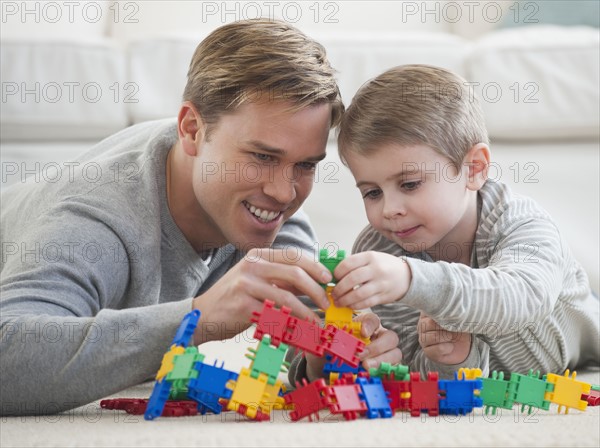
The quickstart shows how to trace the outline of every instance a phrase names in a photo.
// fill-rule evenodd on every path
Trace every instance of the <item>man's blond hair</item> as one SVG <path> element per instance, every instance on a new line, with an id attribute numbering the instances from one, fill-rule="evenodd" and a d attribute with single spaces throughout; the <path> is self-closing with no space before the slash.
<path id="1" fill-rule="evenodd" d="M 328 103 L 332 105 L 331 128 L 338 125 L 344 108 L 334 73 L 322 45 L 311 39 L 295 28 L 284 22 L 262 19 L 232 22 L 215 30 L 198 45 L 192 58 L 187 76 L 188 80 L 183 95 L 183 101 L 192 101 L 207 126 L 207 138 L 212 127 L 224 114 L 233 112 L 247 102 L 286 101 L 292 105 L 291 109 L 295 111 L 317 104 Z"/>
<path id="2" fill-rule="evenodd" d="M 376 150 L 383 145 L 394 144 L 405 146 L 424 144 L 451 160 L 454 166 L 459 169 L 468 150 L 477 143 L 490 144 L 481 109 L 469 84 L 459 76 L 445 69 L 426 65 L 403 65 L 389 70 L 370 81 L 360 88 L 342 119 L 339 130 L 338 141 L 340 156 L 343 162 L 347 154 L 354 153 L 365 155 Z"/>

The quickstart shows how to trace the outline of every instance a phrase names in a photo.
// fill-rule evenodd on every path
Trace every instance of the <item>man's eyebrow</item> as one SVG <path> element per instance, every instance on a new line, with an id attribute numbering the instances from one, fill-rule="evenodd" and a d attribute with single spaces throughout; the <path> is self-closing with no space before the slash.
<path id="1" fill-rule="evenodd" d="M 262 142 L 254 140 L 246 142 L 251 146 L 252 146 L 256 149 L 275 155 L 283 156 L 288 155 L 286 151 L 282 149 L 273 147 L 266 144 Z M 325 152 L 316 156 L 307 158 L 306 161 L 317 162 L 323 160 L 326 156 Z"/>
<path id="2" fill-rule="evenodd" d="M 386 182 L 399 178 L 403 177 L 407 175 L 412 175 L 420 173 L 420 169 L 416 168 L 408 170 L 403 170 L 397 173 L 395 173 L 389 176 L 385 179 L 385 183 Z M 358 188 L 359 188 L 363 185 L 367 184 L 371 184 L 373 182 L 365 181 L 361 181 L 356 184 L 357 189 Z"/>

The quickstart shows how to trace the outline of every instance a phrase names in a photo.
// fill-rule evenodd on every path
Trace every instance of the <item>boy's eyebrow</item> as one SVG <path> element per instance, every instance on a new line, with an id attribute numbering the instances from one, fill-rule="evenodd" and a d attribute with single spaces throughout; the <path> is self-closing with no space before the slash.
<path id="1" fill-rule="evenodd" d="M 246 142 L 251 146 L 252 146 L 256 149 L 275 155 L 284 156 L 288 153 L 284 150 L 279 148 L 272 147 L 262 142 L 254 140 Z M 324 152 L 316 156 L 307 158 L 306 161 L 317 162 L 321 161 L 326 157 L 326 153 Z"/>
<path id="2" fill-rule="evenodd" d="M 408 174 L 412 175 L 420 173 L 420 169 L 416 168 L 415 169 L 405 170 L 393 174 L 389 176 L 385 179 L 385 182 L 388 182 L 392 180 L 406 176 Z M 371 183 L 373 182 L 365 181 L 361 181 L 356 184 L 357 189 L 358 187 L 359 189 L 362 185 Z"/>

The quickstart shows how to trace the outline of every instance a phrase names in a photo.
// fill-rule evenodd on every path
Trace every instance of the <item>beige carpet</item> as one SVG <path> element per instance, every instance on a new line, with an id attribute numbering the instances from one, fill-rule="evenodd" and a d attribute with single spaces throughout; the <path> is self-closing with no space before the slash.
<path id="1" fill-rule="evenodd" d="M 57 416 L 2 418 L 0 426 L 0 447 L 22 446 L 93 447 L 124 446 L 238 446 L 248 447 L 327 446 L 449 446 L 456 447 L 479 446 L 516 446 L 520 447 L 541 446 L 600 446 L 600 407 L 589 407 L 584 413 L 572 409 L 569 414 L 557 414 L 557 405 L 552 405 L 549 411 L 537 411 L 529 415 L 520 413 L 516 404 L 511 411 L 502 410 L 495 416 L 486 416 L 482 408 L 466 416 L 448 416 L 412 418 L 408 413 L 399 413 L 392 419 L 360 419 L 348 422 L 323 410 L 319 422 L 291 422 L 286 411 L 275 411 L 270 422 L 252 422 L 235 413 L 229 412 L 218 415 L 171 418 L 159 418 L 153 421 L 145 421 L 142 416 L 133 416 L 120 411 L 104 410 L 96 403 Z M 236 370 L 250 362 L 242 356 L 252 339 L 240 339 L 223 343 L 219 342 L 203 346 L 202 352 L 207 355 L 206 363 L 218 356 L 229 369 Z M 148 398 L 153 386 L 150 382 L 122 392 L 114 397 Z M 578 372 L 577 379 L 600 385 L 600 370 Z"/>

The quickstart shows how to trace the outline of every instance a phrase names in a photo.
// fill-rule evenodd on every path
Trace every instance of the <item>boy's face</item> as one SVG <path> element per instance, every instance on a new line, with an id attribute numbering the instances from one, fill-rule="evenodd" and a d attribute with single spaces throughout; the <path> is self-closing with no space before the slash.
<path id="1" fill-rule="evenodd" d="M 290 104 L 282 102 L 246 103 L 233 113 L 222 116 L 212 130 L 208 141 L 203 139 L 198 145 L 198 151 L 193 163 L 192 181 L 194 194 L 199 206 L 198 226 L 203 226 L 202 235 L 206 244 L 217 245 L 232 243 L 240 245 L 245 250 L 255 247 L 267 247 L 273 242 L 283 223 L 297 211 L 311 191 L 317 162 L 323 159 L 330 127 L 331 107 L 328 103 L 315 105 L 293 113 L 285 110 Z"/>
<path id="2" fill-rule="evenodd" d="M 374 153 L 363 156 L 352 153 L 346 158 L 363 199 L 368 219 L 372 226 L 387 238 L 395 242 L 409 252 L 433 251 L 437 248 L 444 250 L 465 250 L 464 245 L 472 243 L 476 222 L 476 213 L 469 213 L 476 209 L 476 192 L 467 188 L 468 169 L 463 169 L 459 174 L 451 161 L 424 145 L 404 146 L 390 144 L 379 147 Z M 449 258 L 438 254 L 434 259 Z"/>

